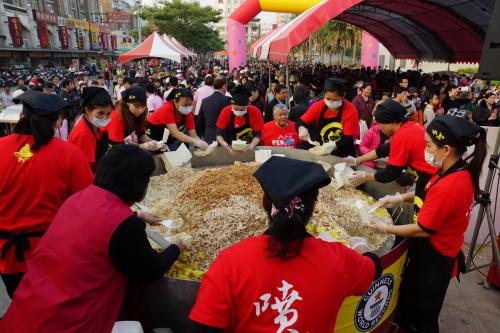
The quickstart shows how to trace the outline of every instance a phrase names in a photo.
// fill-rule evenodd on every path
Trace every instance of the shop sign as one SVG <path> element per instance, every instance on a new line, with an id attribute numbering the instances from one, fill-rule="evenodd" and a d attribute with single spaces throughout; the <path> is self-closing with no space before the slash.
<path id="1" fill-rule="evenodd" d="M 8 23 L 13 45 L 15 47 L 22 47 L 23 43 L 22 29 L 19 17 L 8 17 Z"/>
<path id="2" fill-rule="evenodd" d="M 59 35 L 62 49 L 68 49 L 69 47 L 69 38 L 67 28 L 64 26 L 60 26 L 59 29 Z"/>
<path id="3" fill-rule="evenodd" d="M 42 21 L 38 22 L 38 32 L 40 43 L 40 47 L 43 48 L 50 48 L 50 44 L 49 39 L 47 27 L 46 23 Z"/>
<path id="4" fill-rule="evenodd" d="M 89 30 L 89 23 L 85 21 L 79 20 L 72 18 L 66 18 L 66 26 L 70 28 L 80 29 Z"/>
<path id="5" fill-rule="evenodd" d="M 102 45 L 103 50 L 107 50 L 109 49 L 109 45 L 108 41 L 109 35 L 108 33 L 101 33 Z"/>
<path id="6" fill-rule="evenodd" d="M 130 13 L 126 12 L 112 12 L 108 14 L 108 21 L 109 23 L 126 24 L 130 24 Z"/>
<path id="7" fill-rule="evenodd" d="M 82 29 L 77 29 L 77 39 L 78 49 L 84 49 L 85 45 L 84 38 L 84 30 Z"/>
<path id="8" fill-rule="evenodd" d="M 66 18 L 59 16 L 57 16 L 57 25 L 60 26 L 65 26 L 66 24 Z"/>
<path id="9" fill-rule="evenodd" d="M 91 49 L 96 50 L 100 49 L 100 34 L 99 32 L 91 31 L 90 33 L 91 45 Z"/>
<path id="10" fill-rule="evenodd" d="M 98 23 L 100 24 L 95 24 L 100 27 L 100 32 L 109 34 L 110 32 L 111 34 L 111 28 L 108 24 L 102 23 Z"/>
<path id="11" fill-rule="evenodd" d="M 73 59 L 72 60 L 72 65 L 76 71 L 79 71 L 80 66 L 79 65 L 79 59 L 75 58 Z"/>
<path id="12" fill-rule="evenodd" d="M 111 35 L 111 46 L 113 50 L 117 50 L 117 36 L 115 35 Z"/>
<path id="13" fill-rule="evenodd" d="M 55 14 L 49 13 L 43 11 L 33 10 L 33 13 L 36 21 L 41 22 L 43 22 L 55 25 L 59 22 L 58 21 L 57 17 Z"/>

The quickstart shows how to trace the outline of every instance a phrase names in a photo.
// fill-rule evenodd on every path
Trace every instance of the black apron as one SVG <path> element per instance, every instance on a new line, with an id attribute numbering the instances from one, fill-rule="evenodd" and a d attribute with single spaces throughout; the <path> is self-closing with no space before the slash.
<path id="1" fill-rule="evenodd" d="M 161 141 L 163 138 L 164 130 L 167 128 L 166 125 L 156 125 L 149 123 L 151 122 L 146 121 L 146 134 L 152 139 L 156 141 Z M 178 140 L 171 135 L 170 135 L 166 143 L 170 151 L 175 151 L 180 146 L 182 142 Z M 181 121 L 179 125 L 176 125 L 179 131 L 187 134 L 185 125 L 186 121 L 186 116 L 181 114 Z"/>
<path id="2" fill-rule="evenodd" d="M 408 263 L 405 269 L 401 287 L 401 292 L 399 301 L 397 319 L 401 325 L 413 331 L 419 332 L 432 333 L 439 332 L 438 317 L 443 304 L 448 286 L 452 276 L 456 261 L 458 261 L 459 272 L 465 272 L 465 265 L 463 253 L 459 252 L 458 256 L 455 258 L 448 257 L 443 255 L 432 246 L 429 238 L 412 238 L 410 242 L 408 256 Z M 439 176 L 437 180 L 425 187 L 424 192 L 426 192 L 439 181 L 443 178 L 453 173 L 464 169 L 466 167 L 465 162 L 461 161 Z"/>
<path id="3" fill-rule="evenodd" d="M 13 246 L 14 246 L 17 261 L 21 263 L 25 261 L 24 255 L 24 251 L 29 250 L 30 248 L 30 243 L 28 238 L 37 238 L 42 237 L 45 233 L 45 231 L 35 232 L 27 232 L 19 234 L 12 234 L 10 231 L 0 230 L 0 239 L 8 240 L 1 249 L 1 260 L 5 259 L 6 252 Z"/>
<path id="4" fill-rule="evenodd" d="M 317 133 L 314 133 L 312 138 L 314 141 L 318 141 L 322 144 L 326 143 L 330 141 L 337 142 L 342 138 L 343 134 L 342 117 L 343 113 L 344 105 L 341 106 L 336 117 L 332 118 L 325 119 L 325 114 L 328 108 L 326 104 L 320 113 L 319 118 L 317 122 Z"/>
<path id="5" fill-rule="evenodd" d="M 109 142 L 108 133 L 106 132 L 101 132 L 101 138 L 99 139 L 95 133 L 94 128 L 90 123 L 84 116 L 83 119 L 87 125 L 89 129 L 93 135 L 95 140 L 96 140 L 95 163 L 97 164 L 99 161 L 109 149 Z"/>
<path id="6" fill-rule="evenodd" d="M 245 141 L 248 145 L 253 141 L 254 135 L 253 131 L 250 125 L 250 120 L 248 112 L 245 115 L 245 123 L 242 127 L 236 128 L 234 125 L 235 116 L 233 112 L 231 112 L 230 122 L 228 128 L 228 132 L 230 141 L 238 140 Z"/>

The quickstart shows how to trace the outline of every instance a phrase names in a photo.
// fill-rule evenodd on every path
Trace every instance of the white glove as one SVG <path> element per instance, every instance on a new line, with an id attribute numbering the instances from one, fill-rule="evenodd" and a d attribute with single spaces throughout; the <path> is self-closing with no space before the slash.
<path id="1" fill-rule="evenodd" d="M 357 160 L 356 158 L 352 156 L 348 156 L 348 157 L 343 158 L 343 162 L 345 162 L 348 166 L 353 167 L 357 165 Z"/>
<path id="2" fill-rule="evenodd" d="M 357 187 L 365 183 L 366 181 L 366 172 L 364 171 L 355 171 L 348 179 L 348 183 L 350 186 Z"/>
<path id="3" fill-rule="evenodd" d="M 200 139 L 195 139 L 194 144 L 194 146 L 199 148 L 204 151 L 208 149 L 208 144 L 204 141 Z"/>
<path id="4" fill-rule="evenodd" d="M 377 221 L 370 221 L 370 224 L 367 226 L 381 233 L 386 233 L 387 225 L 386 223 L 379 220 L 375 220 Z"/>
<path id="5" fill-rule="evenodd" d="M 338 147 L 337 148 L 336 142 L 333 142 L 333 146 L 332 151 L 336 151 Z"/>
<path id="6" fill-rule="evenodd" d="M 403 202 L 403 198 L 399 192 L 394 195 L 387 195 L 380 199 L 379 198 L 378 204 L 380 207 L 387 208 L 392 208 L 398 205 Z"/>
<path id="7" fill-rule="evenodd" d="M 145 150 L 152 151 L 157 151 L 158 149 L 158 145 L 157 147 L 156 141 L 150 141 L 140 144 L 139 145 L 140 148 Z"/>
<path id="8" fill-rule="evenodd" d="M 369 249 L 368 242 L 366 238 L 354 236 L 349 239 L 349 247 L 354 250 L 359 247 L 362 246 L 363 246 Z"/>
<path id="9" fill-rule="evenodd" d="M 303 126 L 302 125 L 299 129 L 298 133 L 299 137 L 302 141 L 307 141 L 310 137 L 310 136 L 309 132 L 307 128 Z"/>
<path id="10" fill-rule="evenodd" d="M 222 147 L 223 148 L 229 152 L 233 152 L 232 148 L 228 143 L 224 141 L 221 145 Z"/>

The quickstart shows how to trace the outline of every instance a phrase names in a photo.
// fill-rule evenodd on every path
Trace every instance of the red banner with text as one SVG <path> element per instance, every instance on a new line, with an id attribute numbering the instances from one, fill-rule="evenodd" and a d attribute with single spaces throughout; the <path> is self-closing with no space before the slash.
<path id="1" fill-rule="evenodd" d="M 38 32 L 40 43 L 40 47 L 43 48 L 50 48 L 50 44 L 49 39 L 47 26 L 45 22 L 43 22 L 39 21 L 38 23 L 37 21 L 38 27 Z"/>
<path id="2" fill-rule="evenodd" d="M 15 47 L 22 47 L 23 43 L 22 29 L 19 17 L 8 17 L 8 23 L 13 45 Z"/>
<path id="3" fill-rule="evenodd" d="M 68 49 L 69 47 L 69 38 L 67 28 L 64 26 L 60 26 L 59 29 L 59 33 L 61 45 L 62 50 L 63 49 Z"/>

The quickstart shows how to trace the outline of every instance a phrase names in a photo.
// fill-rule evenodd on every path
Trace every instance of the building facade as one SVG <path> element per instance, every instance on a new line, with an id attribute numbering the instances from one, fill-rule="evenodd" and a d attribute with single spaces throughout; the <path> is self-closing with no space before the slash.
<path id="1" fill-rule="evenodd" d="M 59 66 L 80 65 L 112 60 L 118 50 L 119 38 L 123 39 L 122 30 L 131 28 L 131 21 L 130 17 L 131 7 L 125 8 L 126 15 L 115 15 L 112 1 L 110 13 L 104 12 L 101 4 L 102 0 L 0 0 L 0 19 L 2 23 L 0 27 L 0 67 L 8 68 L 17 66 L 27 68 L 41 66 Z M 110 18 L 119 23 L 111 24 L 107 23 Z M 113 36 L 112 32 L 114 27 L 117 31 Z M 125 38 L 127 42 L 131 38 Z"/>

